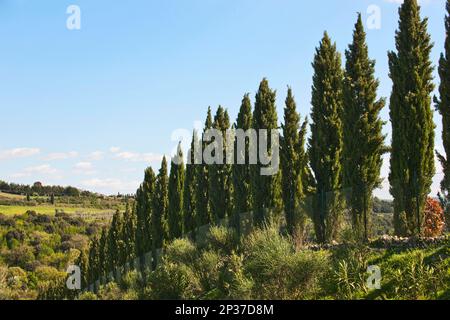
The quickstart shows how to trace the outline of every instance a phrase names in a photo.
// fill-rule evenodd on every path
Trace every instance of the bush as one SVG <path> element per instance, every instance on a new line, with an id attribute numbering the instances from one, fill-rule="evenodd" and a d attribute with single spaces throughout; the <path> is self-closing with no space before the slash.
<path id="1" fill-rule="evenodd" d="M 442 287 L 446 280 L 447 272 L 448 268 L 443 265 L 438 264 L 434 265 L 426 264 L 425 259 L 424 251 L 415 250 L 410 252 L 394 255 L 382 266 L 383 274 L 383 285 L 380 294 L 383 298 L 390 299 L 401 299 L 412 300 L 437 298 L 438 288 Z"/>
<path id="2" fill-rule="evenodd" d="M 168 262 L 191 265 L 194 262 L 197 255 L 197 251 L 194 245 L 189 240 L 185 239 L 175 239 L 172 243 L 168 245 L 165 251 L 164 258 Z"/>
<path id="3" fill-rule="evenodd" d="M 426 203 L 424 212 L 425 216 L 424 225 L 424 235 L 427 237 L 436 237 L 442 235 L 445 227 L 445 222 L 444 211 L 440 205 L 439 201 L 435 200 L 432 198 L 428 197 Z"/>
<path id="4" fill-rule="evenodd" d="M 228 254 L 232 252 L 232 251 L 236 246 L 236 235 L 233 229 L 222 227 L 213 226 L 209 231 L 206 236 L 206 240 L 210 249 L 220 252 L 224 254 Z"/>
<path id="5" fill-rule="evenodd" d="M 244 272 L 243 262 L 243 258 L 233 253 L 225 259 L 219 276 L 218 287 L 220 294 L 220 299 L 247 300 L 251 298 L 253 284 L 252 280 L 247 277 Z"/>
<path id="6" fill-rule="evenodd" d="M 195 263 L 195 272 L 199 279 L 200 284 L 204 292 L 208 292 L 217 287 L 219 279 L 219 275 L 223 262 L 220 256 L 216 252 L 212 251 L 204 251 Z"/>
<path id="7" fill-rule="evenodd" d="M 189 300 L 197 298 L 201 292 L 200 284 L 192 269 L 184 264 L 179 264 L 163 261 L 154 272 L 150 275 L 149 280 L 150 288 L 149 292 L 151 299 L 160 300 Z"/>
<path id="8" fill-rule="evenodd" d="M 31 247 L 27 245 L 22 245 L 9 251 L 5 255 L 5 259 L 6 263 L 10 266 L 17 266 L 23 269 L 30 270 L 30 272 L 33 268 L 33 262 L 35 261 L 35 257 L 33 251 Z"/>

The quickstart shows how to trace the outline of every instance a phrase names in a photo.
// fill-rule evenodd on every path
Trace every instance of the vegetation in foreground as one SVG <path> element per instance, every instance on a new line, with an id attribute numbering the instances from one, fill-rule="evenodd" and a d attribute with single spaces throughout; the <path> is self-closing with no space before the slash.
<path id="1" fill-rule="evenodd" d="M 167 245 L 159 264 L 155 270 L 147 269 L 142 273 L 138 271 L 125 272 L 119 279 L 101 286 L 94 291 L 87 291 L 79 295 L 77 299 L 203 299 L 286 299 L 290 300 L 313 299 L 450 299 L 450 253 L 449 238 L 443 239 L 438 243 L 422 249 L 410 249 L 406 248 L 387 249 L 358 244 L 350 240 L 341 245 L 327 249 L 311 248 L 296 248 L 295 241 L 289 236 L 283 236 L 276 227 L 271 226 L 252 232 L 239 242 L 234 231 L 223 227 L 213 227 L 207 235 L 207 240 L 197 245 L 187 239 L 178 239 Z M 373 290 L 367 285 L 370 275 L 367 271 L 370 265 L 377 265 L 381 271 L 381 289 Z"/>

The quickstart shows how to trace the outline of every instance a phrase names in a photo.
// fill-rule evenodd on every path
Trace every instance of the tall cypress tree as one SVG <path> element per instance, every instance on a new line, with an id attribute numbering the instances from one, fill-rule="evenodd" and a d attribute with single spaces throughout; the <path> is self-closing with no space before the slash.
<path id="1" fill-rule="evenodd" d="M 87 253 L 82 249 L 75 263 L 80 269 L 81 275 L 81 290 L 86 290 L 89 285 L 89 260 L 88 262 L 89 256 L 85 254 Z"/>
<path id="2" fill-rule="evenodd" d="M 153 267 L 154 269 L 156 267 L 157 259 L 157 250 L 162 248 L 164 242 L 167 238 L 167 227 L 168 205 L 168 175 L 167 162 L 166 157 L 164 157 L 156 180 L 154 196 L 153 197 L 153 203 L 152 222 L 151 226 L 152 232 L 152 245 Z"/>
<path id="3" fill-rule="evenodd" d="M 252 209 L 252 205 L 251 170 L 249 152 L 249 140 L 246 138 L 245 147 L 245 155 L 237 155 L 237 142 L 235 142 L 235 152 L 236 156 L 243 156 L 242 158 L 245 159 L 245 164 L 237 164 L 237 157 L 236 157 L 232 172 L 234 193 L 234 210 L 233 225 L 240 236 L 240 214 L 250 212 Z M 245 94 L 242 101 L 235 126 L 235 130 L 242 129 L 244 132 L 252 128 L 252 107 L 249 94 Z"/>
<path id="4" fill-rule="evenodd" d="M 432 75 L 433 69 L 430 59 L 432 44 L 427 31 L 427 19 L 421 19 L 419 7 L 416 0 L 405 0 L 399 10 L 399 28 L 396 34 L 396 46 L 397 52 L 389 52 L 389 59 L 390 75 L 393 85 L 390 101 L 390 118 L 392 125 L 392 147 L 389 179 L 391 187 L 391 193 L 394 199 L 394 225 L 396 234 L 401 236 L 420 235 L 422 229 L 425 201 L 431 190 L 432 178 L 435 172 L 434 157 L 434 133 L 433 112 L 431 108 L 431 94 L 434 88 Z"/>
<path id="5" fill-rule="evenodd" d="M 342 213 L 340 192 L 342 179 L 341 159 L 342 155 L 342 120 L 343 96 L 342 92 L 343 74 L 341 67 L 341 56 L 326 32 L 316 52 L 313 64 L 314 71 L 312 93 L 311 136 L 309 140 L 309 154 L 310 164 L 314 174 L 317 188 L 313 203 L 313 219 L 317 241 L 322 242 L 328 242 L 336 238 Z"/>
<path id="6" fill-rule="evenodd" d="M 142 267 L 144 263 L 144 255 L 151 251 L 152 247 L 151 234 L 151 219 L 153 207 L 152 200 L 153 194 L 154 194 L 156 177 L 153 169 L 150 167 L 145 170 L 144 182 L 137 191 L 136 196 L 136 255 L 140 258 Z"/>
<path id="7" fill-rule="evenodd" d="M 196 196 L 197 210 L 197 216 L 196 214 L 197 221 L 196 223 L 198 227 L 211 223 L 211 218 L 209 190 L 209 170 L 208 165 L 206 165 L 203 160 L 202 163 L 196 166 L 198 188 Z M 212 119 L 211 108 L 209 107 L 205 123 L 204 132 L 207 130 L 212 128 L 213 123 Z M 207 144 L 202 140 L 202 154 Z"/>
<path id="8" fill-rule="evenodd" d="M 119 210 L 117 210 L 113 217 L 108 233 L 107 242 L 107 256 L 106 254 L 108 272 L 113 272 L 120 266 L 123 247 L 123 243 L 121 235 L 123 224 L 122 218 L 121 214 Z"/>
<path id="9" fill-rule="evenodd" d="M 231 212 L 231 166 L 225 163 L 226 161 L 226 149 L 227 141 L 226 132 L 230 127 L 230 122 L 228 114 L 221 106 L 219 106 L 215 115 L 213 124 L 213 128 L 216 129 L 222 133 L 223 141 L 222 150 L 218 152 L 222 152 L 222 163 L 210 165 L 209 174 L 209 189 L 211 212 L 214 219 L 217 222 L 227 217 Z"/>
<path id="10" fill-rule="evenodd" d="M 122 260 L 120 264 L 131 263 L 135 256 L 135 245 L 136 229 L 135 214 L 134 210 L 131 210 L 129 203 L 127 203 L 125 212 L 123 218 L 123 226 L 121 236 L 122 234 L 123 250 L 123 254 L 121 258 Z"/>
<path id="11" fill-rule="evenodd" d="M 439 89 L 440 99 L 435 100 L 437 109 L 440 113 L 442 117 L 442 122 L 443 128 L 442 137 L 445 154 L 446 155 L 438 154 L 439 159 L 443 167 L 444 177 L 441 183 L 441 190 L 443 194 L 440 195 L 443 203 L 446 208 L 447 220 L 447 227 L 450 228 L 450 163 L 449 159 L 450 153 L 450 0 L 448 0 L 446 5 L 447 13 L 445 20 L 446 35 L 445 46 L 445 53 L 441 54 L 439 65 L 440 84 Z"/>
<path id="12" fill-rule="evenodd" d="M 191 147 L 188 154 L 188 162 L 186 166 L 186 173 L 184 186 L 183 205 L 183 212 L 184 224 L 183 228 L 185 233 L 189 233 L 194 231 L 196 226 L 196 209 L 197 211 L 196 194 L 198 188 L 196 172 L 195 158 L 196 144 L 199 143 L 196 131 L 194 131 L 192 138 Z M 194 239 L 196 234 L 193 234 Z"/>
<path id="13" fill-rule="evenodd" d="M 97 280 L 99 280 L 100 276 L 99 267 L 99 258 L 98 243 L 98 239 L 96 236 L 91 242 L 89 251 L 88 260 L 88 276 L 87 274 L 88 285 L 90 286 L 94 285 Z"/>
<path id="14" fill-rule="evenodd" d="M 380 185 L 380 172 L 383 161 L 382 156 L 385 151 L 384 140 L 385 138 L 382 133 L 383 122 L 380 118 L 379 114 L 385 103 L 384 99 L 377 100 L 377 90 L 380 82 L 375 78 L 375 61 L 369 59 L 368 48 L 366 41 L 366 34 L 364 30 L 361 14 L 359 14 L 353 35 L 353 41 L 346 53 L 346 67 L 344 83 L 344 95 L 343 130 L 344 146 L 343 152 L 344 164 L 344 186 L 351 189 L 349 197 L 349 203 L 352 213 L 353 229 L 358 239 L 368 239 L 370 232 L 372 197 L 373 190 Z"/>
<path id="15" fill-rule="evenodd" d="M 108 231 L 106 227 L 105 226 L 102 230 L 101 235 L 97 243 L 98 260 L 97 263 L 97 276 L 100 278 L 106 275 L 109 271 L 110 265 L 109 267 L 108 260 Z"/>
<path id="16" fill-rule="evenodd" d="M 286 99 L 286 105 L 284 112 L 283 136 L 281 140 L 281 156 L 283 201 L 288 233 L 293 236 L 303 236 L 304 226 L 306 219 L 305 211 L 300 207 L 304 200 L 305 193 L 303 189 L 303 176 L 304 168 L 307 164 L 306 157 L 306 153 L 304 148 L 306 136 L 307 122 L 305 119 L 300 129 L 300 117 L 296 110 L 296 104 L 290 87 Z"/>
<path id="17" fill-rule="evenodd" d="M 276 92 L 270 89 L 268 80 L 264 78 L 261 82 L 255 100 L 255 107 L 253 115 L 252 124 L 253 128 L 258 132 L 257 144 L 256 148 L 258 151 L 258 164 L 251 166 L 252 176 L 252 185 L 254 220 L 255 226 L 261 226 L 268 222 L 272 210 L 278 210 L 281 206 L 280 179 L 281 177 L 279 173 L 274 175 L 261 175 L 261 169 L 268 166 L 262 164 L 260 156 L 260 139 L 259 134 L 261 129 L 268 129 L 268 145 L 262 148 L 270 149 L 271 143 L 271 130 L 278 130 L 278 119 L 276 109 Z"/>
<path id="18" fill-rule="evenodd" d="M 183 153 L 181 149 L 181 143 L 179 143 L 177 153 L 172 160 L 169 180 L 168 191 L 169 206 L 168 209 L 168 230 L 169 240 L 172 240 L 181 237 L 183 232 L 183 216 L 182 212 L 183 206 L 183 191 L 185 175 L 185 170 L 183 160 Z"/>

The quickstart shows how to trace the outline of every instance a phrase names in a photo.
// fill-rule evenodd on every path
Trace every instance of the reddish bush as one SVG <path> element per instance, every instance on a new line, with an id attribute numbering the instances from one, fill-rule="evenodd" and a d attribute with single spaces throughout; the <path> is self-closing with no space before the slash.
<path id="1" fill-rule="evenodd" d="M 442 235 L 445 226 L 445 222 L 444 211 L 438 201 L 432 198 L 428 197 L 425 208 L 424 233 L 425 237 L 436 237 Z"/>

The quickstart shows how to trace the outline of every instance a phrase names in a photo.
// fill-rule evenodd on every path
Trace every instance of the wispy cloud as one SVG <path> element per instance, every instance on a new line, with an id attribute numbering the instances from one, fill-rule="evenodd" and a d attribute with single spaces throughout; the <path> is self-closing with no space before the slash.
<path id="1" fill-rule="evenodd" d="M 21 158 L 30 157 L 36 155 L 40 153 L 40 149 L 36 148 L 16 148 L 14 149 L 0 151 L 0 160 L 9 160 L 17 158 Z"/>
<path id="2" fill-rule="evenodd" d="M 92 163 L 88 162 L 78 162 L 74 167 L 74 172 L 78 174 L 89 175 L 95 174 L 96 172 L 93 167 Z"/>
<path id="3" fill-rule="evenodd" d="M 48 164 L 44 164 L 42 165 L 30 167 L 25 168 L 22 172 L 15 173 L 10 175 L 10 177 L 14 178 L 18 178 L 34 176 L 52 176 L 52 178 L 57 179 L 61 179 L 62 177 L 59 170 L 55 168 Z"/>
<path id="4" fill-rule="evenodd" d="M 139 153 L 131 152 L 123 151 L 125 152 L 120 152 L 115 155 L 115 158 L 127 161 L 136 162 L 147 162 L 149 163 L 161 161 L 161 160 L 163 156 L 159 154 L 149 153 Z"/>
<path id="5" fill-rule="evenodd" d="M 87 156 L 87 158 L 88 160 L 93 161 L 99 161 L 103 159 L 104 157 L 104 152 L 100 151 L 95 151 L 91 153 Z"/>
<path id="6" fill-rule="evenodd" d="M 124 181 L 120 179 L 112 178 L 103 179 L 97 178 L 92 178 L 94 179 L 85 180 L 81 182 L 82 186 L 86 188 L 94 189 L 107 190 L 111 190 L 117 192 L 121 191 L 122 192 L 127 192 L 131 193 L 135 191 L 135 190 L 139 185 L 139 181 Z"/>
<path id="7" fill-rule="evenodd" d="M 78 152 L 74 151 L 70 151 L 72 152 L 67 152 L 51 153 L 44 157 L 43 159 L 47 161 L 64 160 L 68 159 L 75 158 L 78 156 Z"/>

